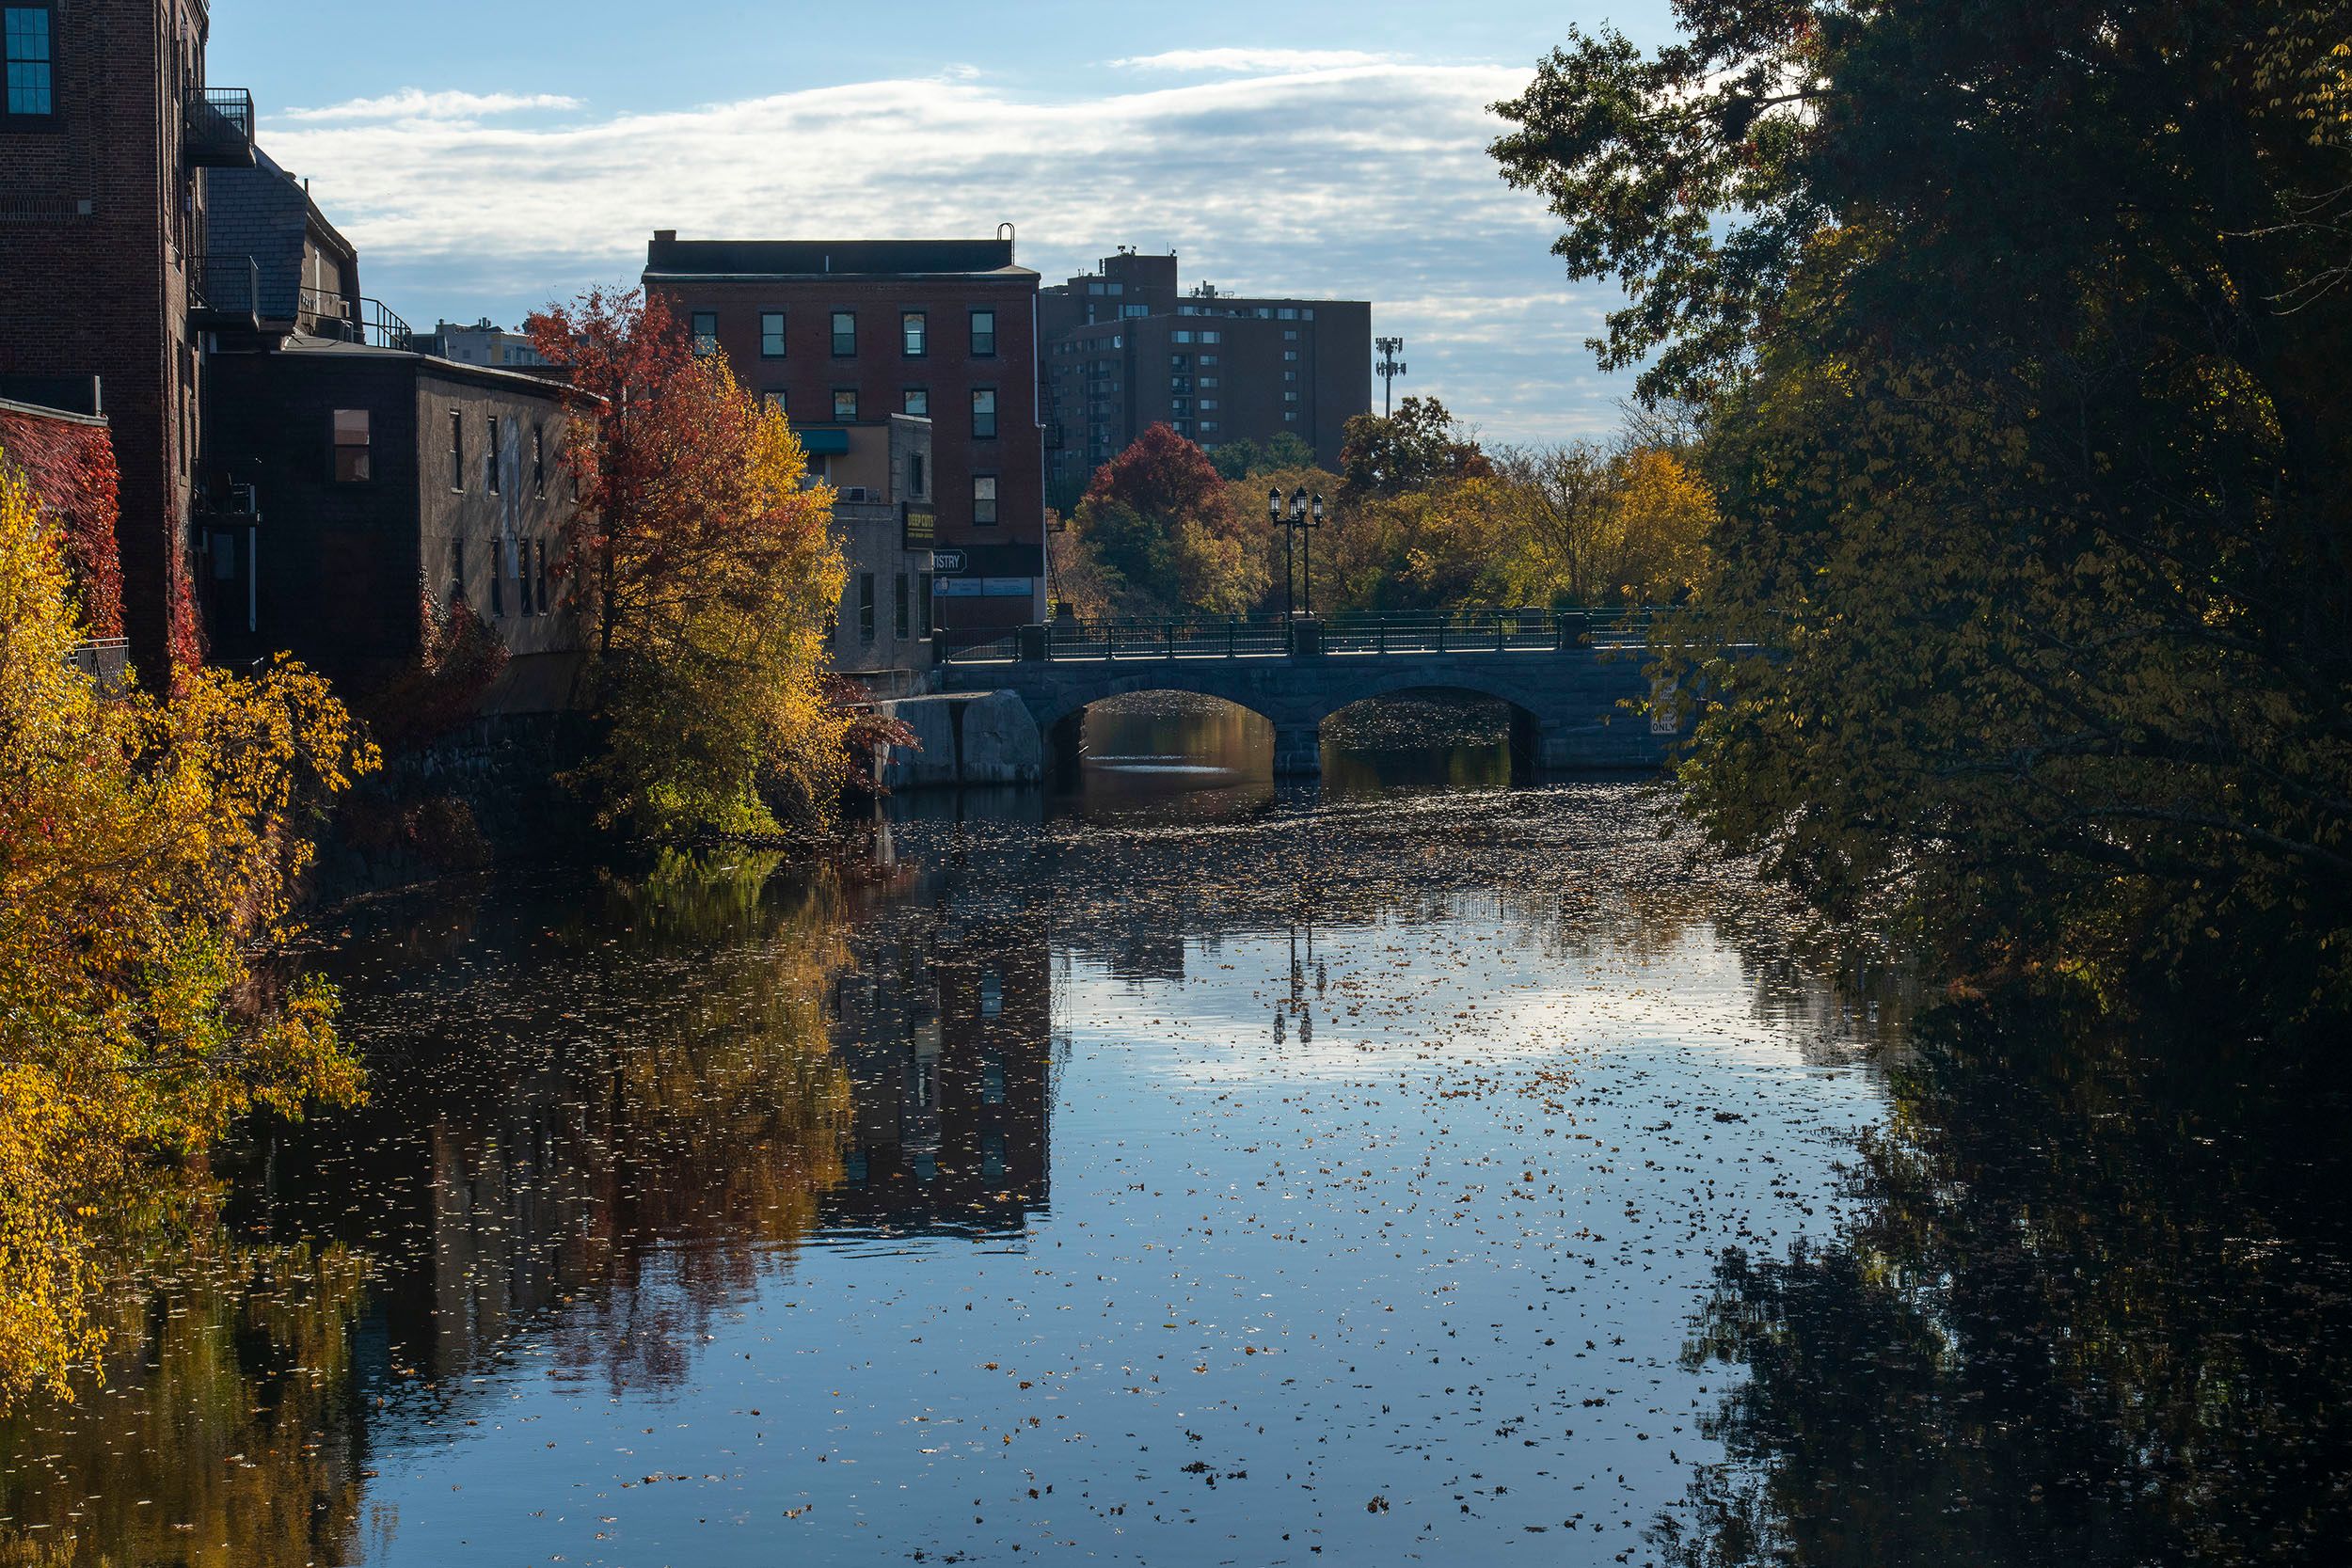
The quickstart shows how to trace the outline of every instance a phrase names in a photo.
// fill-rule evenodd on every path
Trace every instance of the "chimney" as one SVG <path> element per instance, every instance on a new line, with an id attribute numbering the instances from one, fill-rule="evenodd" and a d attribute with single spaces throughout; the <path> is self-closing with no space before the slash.
<path id="1" fill-rule="evenodd" d="M 677 238 L 677 230 L 657 230 L 654 234 L 654 241 L 659 244 L 675 243 Z"/>

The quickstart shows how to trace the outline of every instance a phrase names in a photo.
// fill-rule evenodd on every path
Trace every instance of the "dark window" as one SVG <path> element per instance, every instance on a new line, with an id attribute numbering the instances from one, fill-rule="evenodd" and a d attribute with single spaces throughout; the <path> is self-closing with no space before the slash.
<path id="1" fill-rule="evenodd" d="M 368 410 L 336 409 L 332 417 L 332 434 L 334 452 L 334 474 L 337 482 L 346 483 L 366 483 L 372 480 L 371 420 Z"/>
<path id="2" fill-rule="evenodd" d="M 909 576 L 901 571 L 894 576 L 894 636 L 902 641 L 910 637 L 911 611 Z"/>
<path id="3" fill-rule="evenodd" d="M 925 455 L 920 452 L 910 453 L 909 483 L 910 496 L 918 500 L 925 496 L 927 485 L 927 465 Z"/>
<path id="4" fill-rule="evenodd" d="M 997 432 L 996 393 L 994 388 L 975 388 L 972 394 L 972 435 L 977 438 L 994 437 Z"/>
<path id="5" fill-rule="evenodd" d="M 858 418 L 858 394 L 854 388 L 835 388 L 833 394 L 834 420 L 839 422 L 855 422 Z"/>
<path id="6" fill-rule="evenodd" d="M 995 476 L 976 476 L 973 481 L 973 521 L 976 526 L 994 526 L 998 521 L 997 480 Z"/>
<path id="7" fill-rule="evenodd" d="M 761 353 L 764 357 L 784 357 L 787 352 L 786 314 L 780 310 L 761 313 Z"/>
<path id="8" fill-rule="evenodd" d="M 850 311 L 836 311 L 832 313 L 831 322 L 832 353 L 836 356 L 854 356 L 857 351 L 856 341 L 856 315 Z"/>
<path id="9" fill-rule="evenodd" d="M 933 608 L 934 587 L 933 574 L 926 572 L 919 574 L 917 599 L 919 636 L 925 640 L 933 635 Z"/>
<path id="10" fill-rule="evenodd" d="M 876 575 L 870 572 L 859 574 L 859 595 L 858 626 L 860 641 L 868 643 L 875 641 L 877 633 L 876 613 Z"/>
<path id="11" fill-rule="evenodd" d="M 977 356 L 993 356 L 996 352 L 996 312 L 993 309 L 976 309 L 971 312 L 970 321 L 971 353 Z"/>
<path id="12" fill-rule="evenodd" d="M 927 352 L 927 314 L 921 311 L 902 312 L 903 353 L 910 357 L 923 357 Z"/>
<path id="13" fill-rule="evenodd" d="M 928 389 L 923 388 L 911 388 L 904 390 L 903 398 L 903 412 L 908 416 L 929 418 L 928 399 Z"/>
<path id="14" fill-rule="evenodd" d="M 544 427 L 533 427 L 533 489 L 536 496 L 544 497 L 546 493 L 546 478 Z"/>
<path id="15" fill-rule="evenodd" d="M 452 484 L 453 490 L 463 492 L 464 452 L 462 410 L 452 409 L 449 416 L 449 430 Z"/>
<path id="16" fill-rule="evenodd" d="M 492 550 L 492 570 L 489 578 L 491 612 L 493 617 L 501 618 L 505 615 L 504 595 L 505 563 L 494 541 Z"/>
<path id="17" fill-rule="evenodd" d="M 10 117 L 42 118 L 54 115 L 52 11 L 46 5 L 0 8 L 0 52 L 5 54 L 7 114 Z"/>
<path id="18" fill-rule="evenodd" d="M 534 546 L 536 571 L 536 596 L 538 612 L 544 615 L 548 612 L 549 604 L 546 539 L 542 538 Z"/>
<path id="19" fill-rule="evenodd" d="M 465 554 L 463 538 L 453 538 L 451 545 L 451 569 L 453 575 L 449 596 L 452 609 L 465 601 L 467 597 Z"/>
<path id="20" fill-rule="evenodd" d="M 501 490 L 500 459 L 500 423 L 498 416 L 489 416 L 487 423 L 487 439 L 485 454 L 485 491 L 490 494 L 498 494 Z"/>
<path id="21" fill-rule="evenodd" d="M 708 356 L 718 352 L 718 316 L 716 311 L 693 311 L 691 318 L 691 350 L 696 356 Z"/>

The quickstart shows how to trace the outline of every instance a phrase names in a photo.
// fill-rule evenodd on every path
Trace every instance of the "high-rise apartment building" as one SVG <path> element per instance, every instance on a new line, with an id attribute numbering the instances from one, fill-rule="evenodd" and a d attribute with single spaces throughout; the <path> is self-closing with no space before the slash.
<path id="1" fill-rule="evenodd" d="M 150 684 L 165 678 L 170 647 L 192 606 L 187 529 L 197 481 L 202 336 L 216 310 L 250 317 L 255 284 L 250 261 L 210 253 L 204 170 L 255 165 L 251 94 L 206 83 L 208 12 L 204 0 L 14 0 L 0 7 L 0 397 L 9 385 L 96 377 L 120 468 L 119 546 L 130 656 Z"/>
<path id="2" fill-rule="evenodd" d="M 1346 420 L 1371 410 L 1371 308 L 1368 302 L 1227 295 L 1206 283 L 1180 293 L 1176 258 L 1122 251 L 1101 261 L 1099 270 L 1041 292 L 1039 316 L 1050 491 L 1057 503 L 1071 505 L 1092 473 L 1152 424 L 1163 422 L 1207 449 L 1238 439 L 1264 442 L 1287 432 L 1308 444 L 1324 466 L 1337 467 Z"/>
<path id="3" fill-rule="evenodd" d="M 931 503 L 935 517 L 934 570 L 939 632 L 952 643 L 998 635 L 1044 616 L 1043 480 L 1037 388 L 1037 273 L 1015 264 L 1013 239 L 923 241 L 685 241 L 660 230 L 649 245 L 644 285 L 692 335 L 697 353 L 723 353 L 739 382 L 784 410 L 814 456 L 848 451 L 845 431 L 908 414 L 931 420 Z"/>

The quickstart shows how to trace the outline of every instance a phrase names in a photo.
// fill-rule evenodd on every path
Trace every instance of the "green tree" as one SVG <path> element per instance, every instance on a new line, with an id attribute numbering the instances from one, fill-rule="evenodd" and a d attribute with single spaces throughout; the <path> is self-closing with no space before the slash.
<path id="1" fill-rule="evenodd" d="M 1500 113 L 1516 127 L 1493 147 L 1508 180 L 1542 193 L 1565 225 L 1555 248 L 1575 277 L 1615 275 L 1629 294 L 1597 346 L 1605 367 L 1639 367 L 1645 394 L 1709 401 L 1707 465 L 1723 514 L 1709 542 L 1716 578 L 1661 670 L 1705 699 L 1682 774 L 1690 805 L 1722 842 L 1753 851 L 1834 912 L 1931 933 L 1958 963 L 2052 964 L 2105 983 L 2136 958 L 2211 955 L 2252 985 L 2352 993 L 2352 668 L 2341 628 L 2352 622 L 2352 426 L 2339 368 L 2352 359 L 2352 122 L 2347 122 L 2347 7 L 2189 0 L 2130 7 L 2004 0 L 1954 8 L 1867 0 L 1677 0 L 1684 37 L 1649 56 L 1614 33 L 1574 37 Z"/>
<path id="2" fill-rule="evenodd" d="M 1217 473 L 1226 480 L 1240 480 L 1278 471 L 1312 467 L 1316 460 L 1313 448 L 1295 433 L 1282 431 L 1264 443 L 1244 438 L 1219 444 L 1209 455 Z"/>
<path id="3" fill-rule="evenodd" d="M 1491 470 L 1479 447 L 1440 402 L 1433 398 L 1406 397 L 1392 416 L 1360 415 L 1349 420 L 1343 429 L 1342 473 L 1348 498 L 1392 497 L 1441 481 L 1473 478 Z"/>

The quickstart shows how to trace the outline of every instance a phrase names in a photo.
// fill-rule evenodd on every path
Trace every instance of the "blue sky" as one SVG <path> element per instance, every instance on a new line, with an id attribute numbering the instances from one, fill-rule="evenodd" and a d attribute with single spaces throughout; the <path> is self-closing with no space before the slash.
<path id="1" fill-rule="evenodd" d="M 595 282 L 632 279 L 655 228 L 716 238 L 986 234 L 1004 219 L 1018 225 L 1021 260 L 1054 282 L 1123 244 L 1181 254 L 1186 285 L 1372 299 L 1376 329 L 1407 338 L 1406 390 L 1436 395 L 1494 440 L 1546 441 L 1608 432 L 1624 381 L 1599 375 L 1582 343 L 1616 295 L 1608 284 L 1570 283 L 1546 248 L 1555 227 L 1535 198 L 1504 188 L 1482 149 L 1499 127 L 1484 105 L 1516 91 L 1570 23 L 1612 20 L 1643 43 L 1662 40 L 1670 22 L 1663 0 L 1480 0 L 1470 6 L 1308 3 L 865 5 L 671 0 L 666 6 L 406 0 L 397 9 L 283 0 L 215 0 L 209 76 L 256 92 L 264 144 L 361 248 L 363 287 L 415 324 L 488 315 L 511 326 L 527 309 Z"/>

